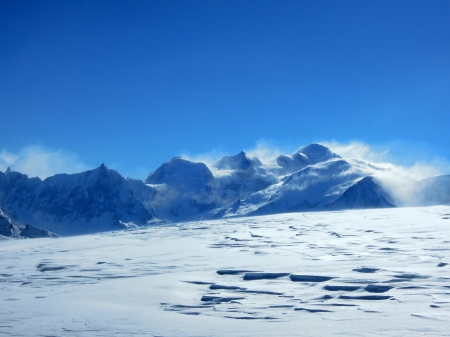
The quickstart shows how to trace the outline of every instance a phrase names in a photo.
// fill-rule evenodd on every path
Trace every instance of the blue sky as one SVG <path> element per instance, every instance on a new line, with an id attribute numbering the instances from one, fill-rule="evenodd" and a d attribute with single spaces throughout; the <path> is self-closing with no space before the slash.
<path id="1" fill-rule="evenodd" d="M 209 153 L 234 154 L 262 143 L 288 151 L 312 142 L 333 140 L 342 143 L 358 141 L 381 151 L 388 149 L 402 162 L 411 165 L 416 161 L 445 161 L 450 159 L 450 24 L 450 1 L 265 1 L 261 0 L 185 1 L 59 1 L 0 1 L 0 149 L 3 166 L 23 156 L 33 166 L 40 166 L 42 154 L 55 161 L 44 163 L 54 170 L 73 171 L 96 167 L 103 163 L 128 176 L 144 178 L 163 162 L 181 154 L 195 155 Z M 41 158 L 33 163 L 33 155 Z"/>

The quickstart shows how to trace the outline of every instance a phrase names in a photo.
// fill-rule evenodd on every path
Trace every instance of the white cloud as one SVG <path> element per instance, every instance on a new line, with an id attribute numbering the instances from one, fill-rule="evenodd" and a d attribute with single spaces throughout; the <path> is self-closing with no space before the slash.
<path id="1" fill-rule="evenodd" d="M 281 149 L 270 142 L 263 139 L 259 139 L 255 144 L 255 146 L 248 148 L 242 150 L 251 158 L 255 157 L 257 158 L 266 165 L 272 164 L 276 157 L 282 154 L 287 153 L 291 153 L 291 150 Z M 214 164 L 225 156 L 233 156 L 238 154 L 241 150 L 234 153 L 227 153 L 222 150 L 215 149 L 204 153 L 194 155 L 186 153 L 181 154 L 182 158 L 192 161 L 205 163 L 216 175 L 220 175 L 220 172 L 215 172 L 217 171 L 213 166 Z"/>
<path id="2" fill-rule="evenodd" d="M 393 146 L 396 151 L 390 151 L 389 147 L 376 145 L 376 151 L 372 146 L 359 142 L 340 143 L 335 141 L 330 142 L 320 142 L 331 149 L 330 150 L 340 155 L 346 159 L 359 159 L 373 163 L 368 167 L 372 169 L 370 174 L 379 178 L 390 193 L 395 196 L 401 205 L 408 206 L 420 205 L 420 197 L 415 189 L 415 184 L 414 180 L 420 180 L 429 177 L 450 173 L 450 162 L 444 159 L 437 157 L 433 157 L 434 153 L 425 153 L 422 151 L 417 151 L 417 146 L 401 144 L 399 152 L 395 145 Z M 408 165 L 403 164 L 406 162 L 411 162 L 411 158 L 413 158 L 412 164 Z"/>
<path id="3" fill-rule="evenodd" d="M 365 160 L 373 162 L 381 162 L 386 161 L 389 153 L 389 148 L 386 148 L 381 151 L 376 151 L 370 146 L 361 142 L 355 141 L 347 143 L 341 143 L 334 141 L 327 141 L 323 142 L 319 142 L 323 145 L 329 148 L 333 152 L 339 155 L 344 158 L 349 159 L 358 159 Z"/>
<path id="4" fill-rule="evenodd" d="M 204 163 L 211 168 L 214 164 L 215 163 L 223 157 L 227 155 L 224 151 L 218 150 L 212 150 L 207 152 L 195 155 L 184 153 L 180 155 L 183 159 L 186 159 L 195 162 L 200 162 Z"/>
<path id="5" fill-rule="evenodd" d="M 26 174 L 31 177 L 39 177 L 42 179 L 60 173 L 76 173 L 88 170 L 90 168 L 80 160 L 76 154 L 61 150 L 53 150 L 37 145 L 32 145 L 24 148 L 17 153 L 13 153 L 3 149 L 0 153 L 0 170 L 5 171 L 9 166 L 12 171 L 17 171 Z"/>
<path id="6" fill-rule="evenodd" d="M 256 157 L 264 163 L 267 164 L 273 161 L 277 157 L 282 154 L 286 154 L 283 150 L 267 141 L 263 139 L 257 141 L 255 147 L 245 150 L 245 151 L 249 157 Z"/>

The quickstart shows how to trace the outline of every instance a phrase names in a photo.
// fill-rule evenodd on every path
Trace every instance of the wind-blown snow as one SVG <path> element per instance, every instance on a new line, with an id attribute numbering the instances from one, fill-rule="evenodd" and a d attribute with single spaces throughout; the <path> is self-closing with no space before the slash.
<path id="1" fill-rule="evenodd" d="M 441 336 L 446 334 L 450 325 L 449 265 L 450 261 L 450 206 L 435 206 L 424 208 L 401 208 L 331 212 L 295 213 L 182 223 L 168 226 L 142 227 L 138 229 L 56 239 L 16 240 L 2 241 L 0 247 L 0 335 L 104 336 L 117 335 L 198 336 L 259 336 L 263 335 L 294 336 L 354 335 L 359 336 Z"/>
<path id="2" fill-rule="evenodd" d="M 234 156 L 225 156 L 213 164 L 189 161 L 178 156 L 163 164 L 144 181 L 122 177 L 119 173 L 102 165 L 96 169 L 76 174 L 59 174 L 46 179 L 32 178 L 9 169 L 0 173 L 0 207 L 10 219 L 23 225 L 27 223 L 63 235 L 82 234 L 144 226 L 152 222 L 200 220 L 304 211 L 412 206 L 428 206 L 450 203 L 450 176 L 436 176 L 418 181 L 397 170 L 395 166 L 355 159 L 343 158 L 321 144 L 310 144 L 291 154 L 279 155 L 270 159 L 265 156 L 263 160 L 249 155 L 242 151 Z"/>

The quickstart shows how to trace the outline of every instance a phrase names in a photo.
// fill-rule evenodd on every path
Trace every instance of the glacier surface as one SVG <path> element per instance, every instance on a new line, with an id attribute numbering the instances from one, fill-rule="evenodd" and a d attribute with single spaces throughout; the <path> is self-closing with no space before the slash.
<path id="1" fill-rule="evenodd" d="M 187 222 L 52 239 L 44 238 L 32 240 L 3 240 L 0 245 L 0 335 L 73 336 L 147 335 L 154 336 L 259 336 L 263 335 L 296 336 L 350 335 L 355 336 L 441 336 L 449 334 L 450 318 L 450 206 L 433 206 L 417 208 L 394 208 L 324 212 L 293 213 Z"/>

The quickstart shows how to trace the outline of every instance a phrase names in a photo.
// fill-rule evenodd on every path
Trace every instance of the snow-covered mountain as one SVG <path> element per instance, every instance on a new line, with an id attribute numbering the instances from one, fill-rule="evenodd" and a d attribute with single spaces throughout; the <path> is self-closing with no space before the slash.
<path id="1" fill-rule="evenodd" d="M 44 229 L 40 229 L 30 225 L 29 224 L 23 225 L 13 221 L 0 209 L 0 238 L 32 238 L 55 237 L 60 237 L 56 234 Z"/>
<path id="2" fill-rule="evenodd" d="M 171 160 L 163 164 L 145 180 L 146 184 L 157 192 L 149 203 L 155 210 L 158 217 L 164 219 L 182 219 L 187 217 L 194 216 L 216 207 L 214 196 L 214 177 L 208 167 L 203 163 L 197 163 L 186 160 L 179 157 L 176 157 Z"/>
<path id="3" fill-rule="evenodd" d="M 263 167 L 261 161 L 256 158 L 250 159 L 244 151 L 234 156 L 226 156 L 214 164 L 216 185 L 217 198 L 218 200 L 217 204 L 223 207 L 228 207 L 243 199 L 247 198 L 254 193 L 264 189 L 277 182 L 278 180 L 274 174 Z"/>
<path id="4" fill-rule="evenodd" d="M 15 172 L 0 173 L 0 201 L 2 209 L 12 219 L 21 223 L 28 223 L 64 235 L 69 235 L 127 228 L 131 226 L 142 225 L 154 218 L 150 208 L 146 207 L 136 198 L 131 184 L 116 171 L 108 169 L 102 164 L 99 168 L 77 174 L 59 174 L 48 178 L 43 181 L 38 178 L 29 178 L 25 175 Z"/>
<path id="5" fill-rule="evenodd" d="M 295 153 L 291 155 L 281 155 L 275 159 L 277 163 L 282 169 L 282 173 L 292 173 L 300 170 L 304 168 L 309 165 L 313 165 L 322 162 L 328 161 L 328 160 L 340 158 L 337 154 L 332 153 L 328 148 L 319 144 L 311 144 L 304 147 Z"/>
<path id="6" fill-rule="evenodd" d="M 413 193 L 415 197 L 414 201 L 414 205 L 421 206 L 427 206 L 443 204 L 450 204 L 450 175 L 441 175 L 439 176 L 431 177 L 418 181 L 413 188 Z"/>
<path id="7" fill-rule="evenodd" d="M 317 163 L 316 165 L 309 165 L 303 169 L 290 175 L 282 184 L 275 194 L 271 195 L 268 201 L 263 203 L 251 214 L 268 214 L 298 211 L 309 211 L 315 209 L 320 209 L 327 204 L 338 197 L 352 184 L 359 178 L 365 174 L 361 171 L 353 168 L 349 163 L 342 159 L 331 159 L 331 160 Z"/>
<path id="8" fill-rule="evenodd" d="M 391 196 L 382 188 L 381 183 L 371 176 L 363 178 L 353 185 L 348 188 L 340 197 L 324 207 L 327 209 L 333 210 L 354 209 L 377 208 L 386 208 L 395 207 L 395 203 Z"/>
<path id="9" fill-rule="evenodd" d="M 340 157 L 321 144 L 311 144 L 292 154 L 281 155 L 271 160 L 261 160 L 242 152 L 232 156 L 225 156 L 212 165 L 177 157 L 163 164 L 144 181 L 123 177 L 117 172 L 102 165 L 97 169 L 77 174 L 59 174 L 46 179 L 30 178 L 20 173 L 8 170 L 0 175 L 0 205 L 7 216 L 14 221 L 31 224 L 64 235 L 94 232 L 139 226 L 158 220 L 180 221 L 252 215 L 260 215 L 289 212 L 427 205 L 450 204 L 450 176 L 439 176 L 417 181 L 382 165 L 361 160 Z"/>

